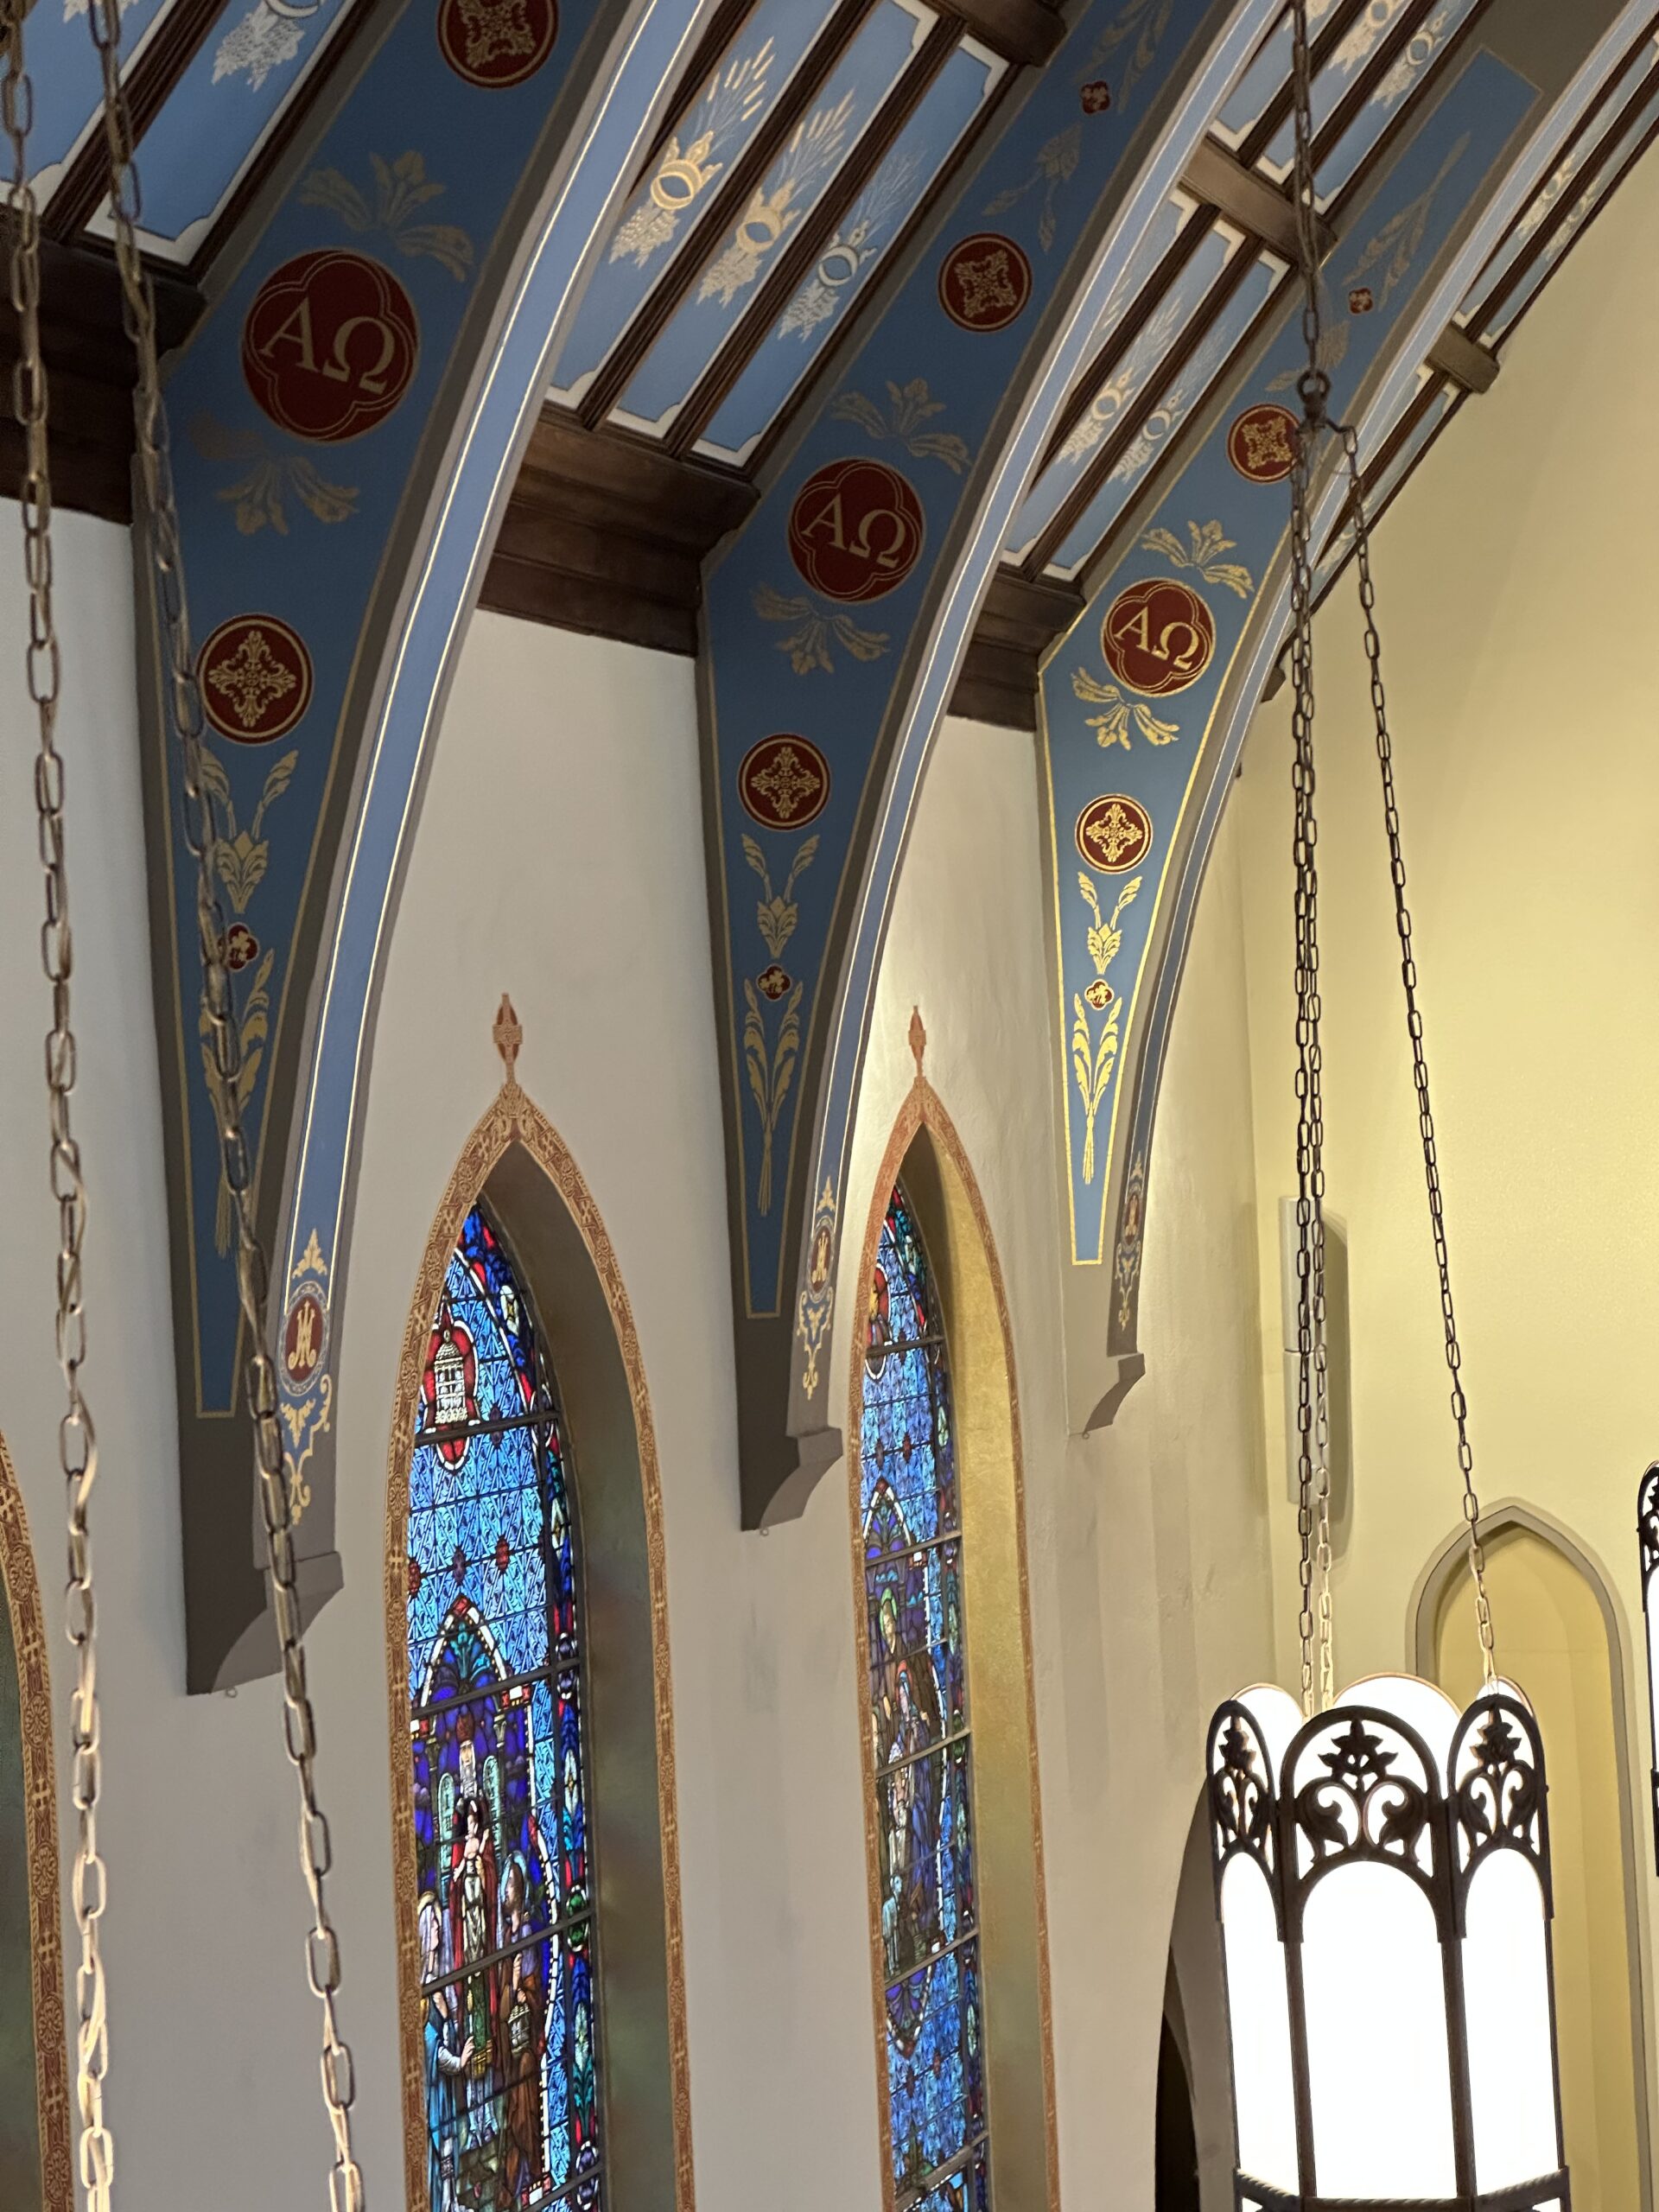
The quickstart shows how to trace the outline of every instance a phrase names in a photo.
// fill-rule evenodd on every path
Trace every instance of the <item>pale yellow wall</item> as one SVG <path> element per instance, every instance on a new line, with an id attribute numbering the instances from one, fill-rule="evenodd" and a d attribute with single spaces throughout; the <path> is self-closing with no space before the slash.
<path id="1" fill-rule="evenodd" d="M 1512 1525 L 1500 1529 L 1485 1554 L 1488 1597 L 1504 1623 L 1504 1669 L 1526 1689 L 1547 1745 L 1554 1924 L 1553 1938 L 1562 2114 L 1576 2212 L 1619 2212 L 1640 2202 L 1636 2075 L 1630 2000 L 1630 1936 L 1626 1910 L 1614 1678 L 1606 1624 L 1590 1580 L 1560 1549 L 1534 1530 Z M 1472 1579 L 1457 1571 L 1434 1611 L 1435 1678 L 1463 1705 L 1478 1694 L 1482 1678 Z"/>
<path id="2" fill-rule="evenodd" d="M 1659 1185 L 1653 1136 L 1659 1090 L 1659 442 L 1652 431 L 1659 330 L 1659 162 L 1650 156 L 1586 238 L 1522 332 L 1491 395 L 1469 404 L 1383 524 L 1377 547 L 1378 593 L 1478 1478 L 1486 1498 L 1517 1497 L 1551 1514 L 1608 1567 L 1627 1673 L 1642 1617 L 1633 1523 L 1636 1483 L 1659 1446 L 1653 1346 L 1659 1332 Z M 1337 1583 L 1338 1672 L 1349 1676 L 1402 1661 L 1414 1581 L 1457 1518 L 1459 1494 L 1360 644 L 1350 580 L 1317 626 L 1329 1201 L 1349 1226 L 1355 1517 Z M 1230 810 L 1243 850 L 1260 1211 L 1259 1236 L 1282 1667 L 1294 1618 L 1277 1363 L 1278 1257 L 1273 1201 L 1293 1188 L 1288 697 L 1258 715 Z M 1653 1896 L 1645 1822 L 1646 1694 L 1634 1675 L 1626 1780 L 1638 1808 L 1639 1914 L 1644 1930 Z"/>

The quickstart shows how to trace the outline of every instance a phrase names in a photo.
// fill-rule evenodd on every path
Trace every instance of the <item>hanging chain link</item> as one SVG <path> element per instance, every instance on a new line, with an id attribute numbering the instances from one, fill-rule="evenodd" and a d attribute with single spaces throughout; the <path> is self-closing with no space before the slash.
<path id="1" fill-rule="evenodd" d="M 1293 467 L 1291 539 L 1294 918 L 1297 1065 L 1298 1504 L 1301 1689 L 1305 1715 L 1328 1707 L 1335 1693 L 1329 1507 L 1329 1428 L 1326 1338 L 1324 1140 L 1314 720 L 1311 480 L 1316 442 L 1325 433 L 1330 385 L 1323 360 L 1306 0 L 1297 0 L 1292 10 L 1295 207 L 1305 294 L 1302 323 L 1308 361 L 1297 386 L 1305 407 Z"/>
<path id="2" fill-rule="evenodd" d="M 41 258 L 39 213 L 28 162 L 34 100 L 22 46 L 25 0 L 7 0 L 0 16 L 0 120 L 10 156 L 9 293 L 18 327 L 19 355 L 12 372 L 12 408 L 23 437 L 22 524 L 30 617 L 25 671 L 40 728 L 34 788 L 46 899 L 41 954 L 53 1001 L 45 1054 L 50 1123 L 50 1185 L 59 1210 L 56 1347 L 67 1395 L 59 1427 L 60 1461 L 67 1493 L 67 1568 L 66 1630 L 76 1660 L 71 1704 L 72 1796 L 77 1821 L 71 1900 L 78 1932 L 76 2088 L 79 2126 L 79 2167 L 88 2212 L 110 2212 L 114 2147 L 103 2115 L 108 2050 L 106 1989 L 99 1929 L 108 1891 L 98 1838 L 102 1745 L 97 1681 L 97 1623 L 90 1519 L 98 1458 L 93 1421 L 79 1379 L 87 1349 L 82 1256 L 87 1206 L 79 1145 L 73 1131 L 71 1102 L 77 1075 L 77 1046 L 72 1020 L 73 946 L 66 861 L 63 762 L 55 745 L 61 664 L 53 605 L 52 499 L 48 433 L 48 391 L 40 327 Z"/>
<path id="3" fill-rule="evenodd" d="M 1345 425 L 1340 433 L 1346 460 L 1360 604 L 1362 609 L 1395 920 L 1431 1224 L 1438 1272 L 1445 1347 L 1468 1542 L 1468 1559 L 1473 1581 L 1484 1679 L 1489 1683 L 1496 1678 L 1495 1643 L 1468 1423 L 1468 1408 L 1461 1376 L 1462 1357 L 1454 1309 L 1435 1131 L 1425 1050 L 1423 1022 L 1417 1001 L 1417 974 L 1382 671 L 1367 511 L 1357 432 Z"/>
<path id="4" fill-rule="evenodd" d="M 217 1122 L 222 1174 L 232 1201 L 245 1365 L 283 1685 L 285 1748 L 298 1783 L 300 1856 L 314 1917 L 306 1946 L 308 1978 L 322 2012 L 321 2082 L 335 2148 L 329 2189 L 332 2212 L 362 2212 L 365 2191 L 351 2138 L 355 2069 L 349 2048 L 339 2034 L 336 2002 L 341 1975 L 340 1947 L 326 1904 L 325 1883 L 333 1864 L 331 1833 L 315 1785 L 316 1738 L 303 1643 L 289 1497 L 278 1424 L 276 1377 L 268 1345 L 268 1267 L 254 1223 L 251 1158 L 241 1118 L 243 1050 L 225 951 L 226 920 L 216 886 L 219 827 L 202 733 L 202 705 L 191 648 L 182 550 L 158 365 L 153 289 L 138 247 L 139 188 L 133 157 L 133 134 L 119 61 L 120 0 L 90 0 L 89 23 L 100 64 L 112 216 L 127 333 L 137 354 L 135 426 L 171 715 L 181 744 L 187 842 L 196 864 L 196 913 L 202 971 L 202 1023 L 211 1039 L 210 1090 Z"/>

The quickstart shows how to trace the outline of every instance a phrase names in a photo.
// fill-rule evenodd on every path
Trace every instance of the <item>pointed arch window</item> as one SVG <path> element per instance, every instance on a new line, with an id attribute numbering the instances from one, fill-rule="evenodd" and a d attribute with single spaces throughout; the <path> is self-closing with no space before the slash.
<path id="1" fill-rule="evenodd" d="M 426 1352 L 410 1474 L 407 1645 L 429 2212 L 537 2212 L 543 2207 L 598 2212 L 603 2195 L 598 2000 L 588 1824 L 582 1570 L 575 1498 L 555 1384 L 528 1302 L 499 1236 L 482 1207 L 473 1207 L 452 1255 Z"/>
<path id="2" fill-rule="evenodd" d="M 870 1672 L 869 1712 L 876 1805 L 876 1853 L 886 2018 L 887 2097 L 896 2212 L 983 2212 L 989 2201 L 989 2156 L 964 1626 L 961 1514 L 947 1344 L 932 1274 L 906 1194 L 895 1184 L 880 1234 L 861 1382 L 860 1510 Z"/>

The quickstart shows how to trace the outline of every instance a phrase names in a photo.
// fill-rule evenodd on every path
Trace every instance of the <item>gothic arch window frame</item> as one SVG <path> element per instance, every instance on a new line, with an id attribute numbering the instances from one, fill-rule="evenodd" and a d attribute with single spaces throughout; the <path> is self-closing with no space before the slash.
<path id="1" fill-rule="evenodd" d="M 0 1592 L 10 1632 L 19 1706 L 22 1802 L 32 1970 L 30 1978 L 36 2120 L 43 2212 L 74 2212 L 75 2193 L 72 2152 L 57 1810 L 58 1778 L 54 1746 L 50 1672 L 37 1573 L 23 1501 L 3 1437 L 0 1435 Z"/>
<path id="2" fill-rule="evenodd" d="M 1637 2094 L 1637 2163 L 1642 2212 L 1652 2212 L 1654 2202 L 1649 2014 L 1654 2000 L 1649 1967 L 1645 1886 L 1637 1871 L 1643 1865 L 1630 1763 L 1639 1739 L 1633 1720 L 1633 1684 L 1638 1680 L 1630 1627 L 1613 1581 L 1596 1554 L 1556 1516 L 1522 1499 L 1508 1496 L 1481 1510 L 1481 1534 L 1487 1547 L 1507 1529 L 1528 1533 L 1558 1553 L 1580 1575 L 1594 1598 L 1606 1632 L 1617 1770 L 1621 1866 L 1624 1871 L 1632 2056 Z M 1448 1592 L 1467 1569 L 1468 1532 L 1461 1524 L 1445 1534 L 1416 1579 L 1407 1609 L 1406 1663 L 1408 1670 L 1430 1681 L 1436 1679 L 1440 1616 Z"/>
<path id="3" fill-rule="evenodd" d="M 694 2212 L 674 1745 L 660 1485 L 654 1429 L 638 1334 L 613 1249 L 588 1185 L 557 1134 L 511 1076 L 465 1144 L 428 1237 L 405 1327 L 389 1446 L 384 1590 L 406 2200 L 410 2212 L 429 2212 L 423 1978 L 408 1653 L 410 1474 L 430 1340 L 451 1257 L 473 1210 L 482 1205 L 528 1300 L 548 1372 L 555 1378 L 573 1523 L 586 1534 L 585 1582 L 601 1585 L 605 1636 L 584 1637 L 588 1815 L 594 1838 L 592 1913 L 606 1977 L 598 2009 L 605 2204 L 644 2201 Z"/>
<path id="4" fill-rule="evenodd" d="M 967 1713 L 972 1747 L 972 1808 L 992 2201 L 996 2212 L 1058 2212 L 1059 2192 L 1049 1957 L 1018 1388 L 1005 1283 L 984 1200 L 955 1124 L 918 1066 L 877 1171 L 857 1263 L 856 1294 L 842 1306 L 853 1317 L 846 1430 L 859 1729 L 862 1776 L 882 2208 L 893 2212 L 899 2199 L 893 2164 L 878 1774 L 871 1726 L 872 1652 L 862 1492 L 861 1427 L 871 1290 L 891 1195 L 901 1187 L 924 1248 L 949 1363 L 961 1524 Z"/>

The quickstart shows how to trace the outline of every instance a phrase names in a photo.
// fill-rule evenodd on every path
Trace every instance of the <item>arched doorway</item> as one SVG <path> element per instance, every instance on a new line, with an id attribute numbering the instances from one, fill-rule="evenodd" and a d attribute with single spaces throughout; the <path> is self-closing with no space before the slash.
<path id="1" fill-rule="evenodd" d="M 1588 1558 L 1560 1532 L 1524 1509 L 1506 1508 L 1487 1518 L 1486 1569 L 1501 1669 L 1526 1692 L 1541 1726 L 1548 1761 L 1554 1901 L 1554 1961 L 1562 2109 L 1575 2212 L 1617 2212 L 1651 2203 L 1647 2150 L 1646 2081 L 1633 1887 L 1634 1835 L 1627 1777 L 1625 1667 L 1617 1620 L 1605 1584 Z M 1416 1624 L 1418 1664 L 1461 1704 L 1477 1694 L 1482 1681 L 1473 1592 L 1459 1541 L 1435 1563 L 1420 1592 Z"/>

